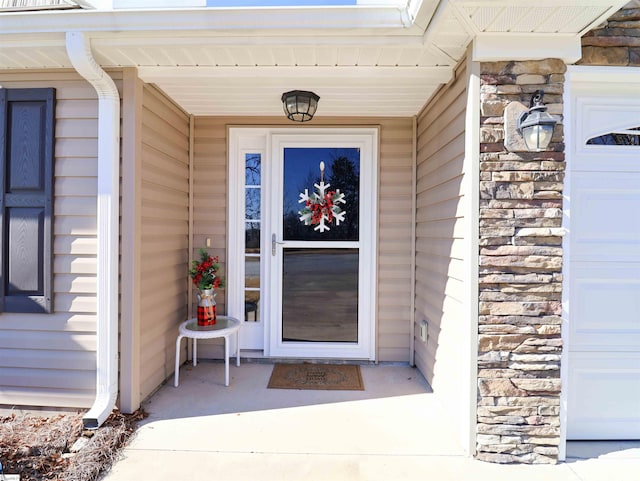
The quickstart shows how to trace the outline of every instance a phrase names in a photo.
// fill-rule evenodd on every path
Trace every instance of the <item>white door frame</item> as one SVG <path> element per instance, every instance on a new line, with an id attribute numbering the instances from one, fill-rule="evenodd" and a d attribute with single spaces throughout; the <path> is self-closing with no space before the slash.
<path id="1" fill-rule="evenodd" d="M 280 291 L 281 281 L 277 268 L 280 264 L 282 247 L 278 246 L 275 256 L 271 255 L 271 236 L 276 230 L 277 218 L 276 209 L 281 208 L 266 189 L 262 187 L 261 272 L 261 310 L 264 321 L 264 356 L 307 358 L 375 359 L 376 348 L 377 262 L 378 128 L 278 128 L 230 127 L 228 132 L 229 144 L 229 183 L 228 268 L 227 307 L 229 315 L 244 319 L 243 290 L 233 287 L 243 285 L 244 273 L 244 220 L 244 203 L 244 168 L 241 157 L 245 152 L 260 152 L 263 158 L 262 184 L 281 192 L 281 177 L 273 174 L 274 160 L 285 146 L 298 146 L 357 147 L 361 149 L 360 185 L 359 272 L 358 343 L 282 343 L 280 335 L 279 321 L 275 321 L 278 311 L 278 302 L 271 302 Z M 247 335 L 256 326 L 246 324 Z"/>
<path id="2" fill-rule="evenodd" d="M 260 274 L 261 283 L 260 302 L 260 323 L 244 323 L 245 315 L 244 291 L 237 286 L 244 286 L 245 272 L 245 163 L 244 154 L 260 154 L 263 163 L 267 155 L 268 129 L 259 129 L 235 128 L 231 127 L 227 129 L 228 147 L 228 204 L 227 229 L 228 233 L 227 256 L 227 313 L 231 316 L 241 320 L 242 325 L 241 342 L 241 348 L 247 350 L 262 350 L 264 345 L 264 322 L 262 314 L 264 310 L 264 282 L 266 271 L 264 265 L 261 261 Z M 265 193 L 261 191 L 261 204 L 264 205 Z"/>
<path id="3" fill-rule="evenodd" d="M 567 164 L 563 192 L 563 225 L 565 233 L 563 243 L 562 331 L 563 348 L 561 359 L 561 383 L 563 387 L 560 394 L 560 433 L 559 460 L 566 460 L 567 425 L 568 415 L 567 411 L 570 364 L 569 360 L 571 309 L 569 301 L 570 296 L 571 256 L 570 244 L 571 240 L 570 224 L 571 206 L 571 166 L 577 157 L 577 145 L 583 146 L 588 138 L 603 133 L 596 130 L 588 132 L 577 123 L 582 119 L 579 113 L 579 98 L 591 96 L 617 96 L 626 94 L 637 97 L 640 92 L 640 77 L 637 67 L 606 67 L 584 66 L 568 66 L 567 70 L 564 97 L 564 109 L 565 159 Z M 616 126 L 611 124 L 611 128 Z"/>

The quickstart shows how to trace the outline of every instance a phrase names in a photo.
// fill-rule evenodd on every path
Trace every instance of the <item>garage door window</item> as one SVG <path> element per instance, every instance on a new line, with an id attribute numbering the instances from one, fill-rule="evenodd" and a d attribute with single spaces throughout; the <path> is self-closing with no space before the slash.
<path id="1" fill-rule="evenodd" d="M 606 145 L 629 146 L 640 146 L 640 126 L 631 129 L 612 132 L 607 134 L 591 138 L 587 142 L 588 145 Z"/>

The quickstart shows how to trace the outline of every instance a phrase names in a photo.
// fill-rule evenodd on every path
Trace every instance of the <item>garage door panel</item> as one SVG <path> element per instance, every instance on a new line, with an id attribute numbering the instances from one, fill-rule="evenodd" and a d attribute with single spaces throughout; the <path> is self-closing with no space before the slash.
<path id="1" fill-rule="evenodd" d="M 640 82 L 615 82 L 616 90 L 603 83 L 571 84 L 571 119 L 567 183 L 565 187 L 565 225 L 567 232 L 565 258 L 564 308 L 567 355 L 564 359 L 568 371 L 563 389 L 567 394 L 567 439 L 640 439 L 640 146 L 634 145 L 636 129 L 640 126 Z M 616 77 L 613 70 L 606 75 Z"/>
<path id="2" fill-rule="evenodd" d="M 640 262 L 640 174 L 603 173 L 596 175 L 589 173 L 576 173 L 572 177 L 571 225 L 571 259 L 577 261 L 611 261 Z"/>
<path id="3" fill-rule="evenodd" d="M 640 435 L 640 353 L 577 353 L 572 355 L 570 368 L 572 373 L 569 379 L 568 394 L 568 430 L 567 435 L 569 439 L 638 439 Z"/>
<path id="4" fill-rule="evenodd" d="M 573 172 L 591 172 L 640 173 L 640 158 L 637 152 L 638 146 L 613 146 L 591 145 L 584 145 L 580 153 L 579 162 L 572 166 Z"/>
<path id="5" fill-rule="evenodd" d="M 640 341 L 640 264 L 607 263 L 605 266 L 597 263 L 575 263 L 572 268 L 572 301 L 570 305 L 570 319 L 577 322 L 569 321 L 571 351 L 639 351 Z"/>

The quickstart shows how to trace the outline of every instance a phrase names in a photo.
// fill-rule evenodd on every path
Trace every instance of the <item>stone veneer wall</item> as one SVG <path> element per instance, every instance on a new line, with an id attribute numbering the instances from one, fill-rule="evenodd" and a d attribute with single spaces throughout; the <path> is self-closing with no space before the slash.
<path id="1" fill-rule="evenodd" d="M 586 34 L 582 39 L 582 60 L 577 64 L 586 65 L 631 66 L 640 66 L 640 0 L 633 0 L 611 17 L 601 26 Z"/>
<path id="2" fill-rule="evenodd" d="M 561 119 L 565 65 L 562 60 L 481 63 L 480 248 L 477 459 L 500 463 L 557 463 L 560 438 L 560 391 L 562 260 L 562 194 L 565 165 L 562 124 L 556 126 L 553 142 L 546 153 L 510 152 L 504 148 L 504 109 L 510 102 L 519 101 L 528 107 L 531 94 L 539 88 L 545 91 L 544 100 L 549 112 Z"/>
<path id="3" fill-rule="evenodd" d="M 562 123 L 556 126 L 554 142 L 546 153 L 507 152 L 504 146 L 504 110 L 511 101 L 519 101 L 527 106 L 532 93 L 539 88 L 544 90 L 548 111 L 561 119 L 565 64 L 559 60 L 481 63 L 481 157 L 479 325 L 477 459 L 502 463 L 556 463 L 558 456 L 559 437 L 561 330 L 562 258 L 562 195 L 565 166 Z M 582 37 L 583 55 L 579 65 L 640 66 L 640 0 L 633 0 L 603 24 Z"/>

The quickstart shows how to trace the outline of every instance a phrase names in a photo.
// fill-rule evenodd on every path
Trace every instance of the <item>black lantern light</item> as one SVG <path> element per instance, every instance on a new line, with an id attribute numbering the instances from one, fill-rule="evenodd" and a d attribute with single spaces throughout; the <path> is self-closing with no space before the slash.
<path id="1" fill-rule="evenodd" d="M 551 115 L 546 112 L 547 109 L 542 102 L 544 91 L 538 89 L 532 97 L 530 103 L 529 110 L 522 113 L 518 119 L 517 126 L 518 132 L 523 136 L 526 146 L 529 151 L 538 152 L 545 150 L 549 145 L 551 141 L 556 121 Z"/>
<path id="2" fill-rule="evenodd" d="M 288 118 L 293 121 L 300 122 L 310 121 L 316 112 L 319 96 L 312 92 L 306 91 L 294 90 L 282 94 L 282 99 L 284 111 Z"/>

